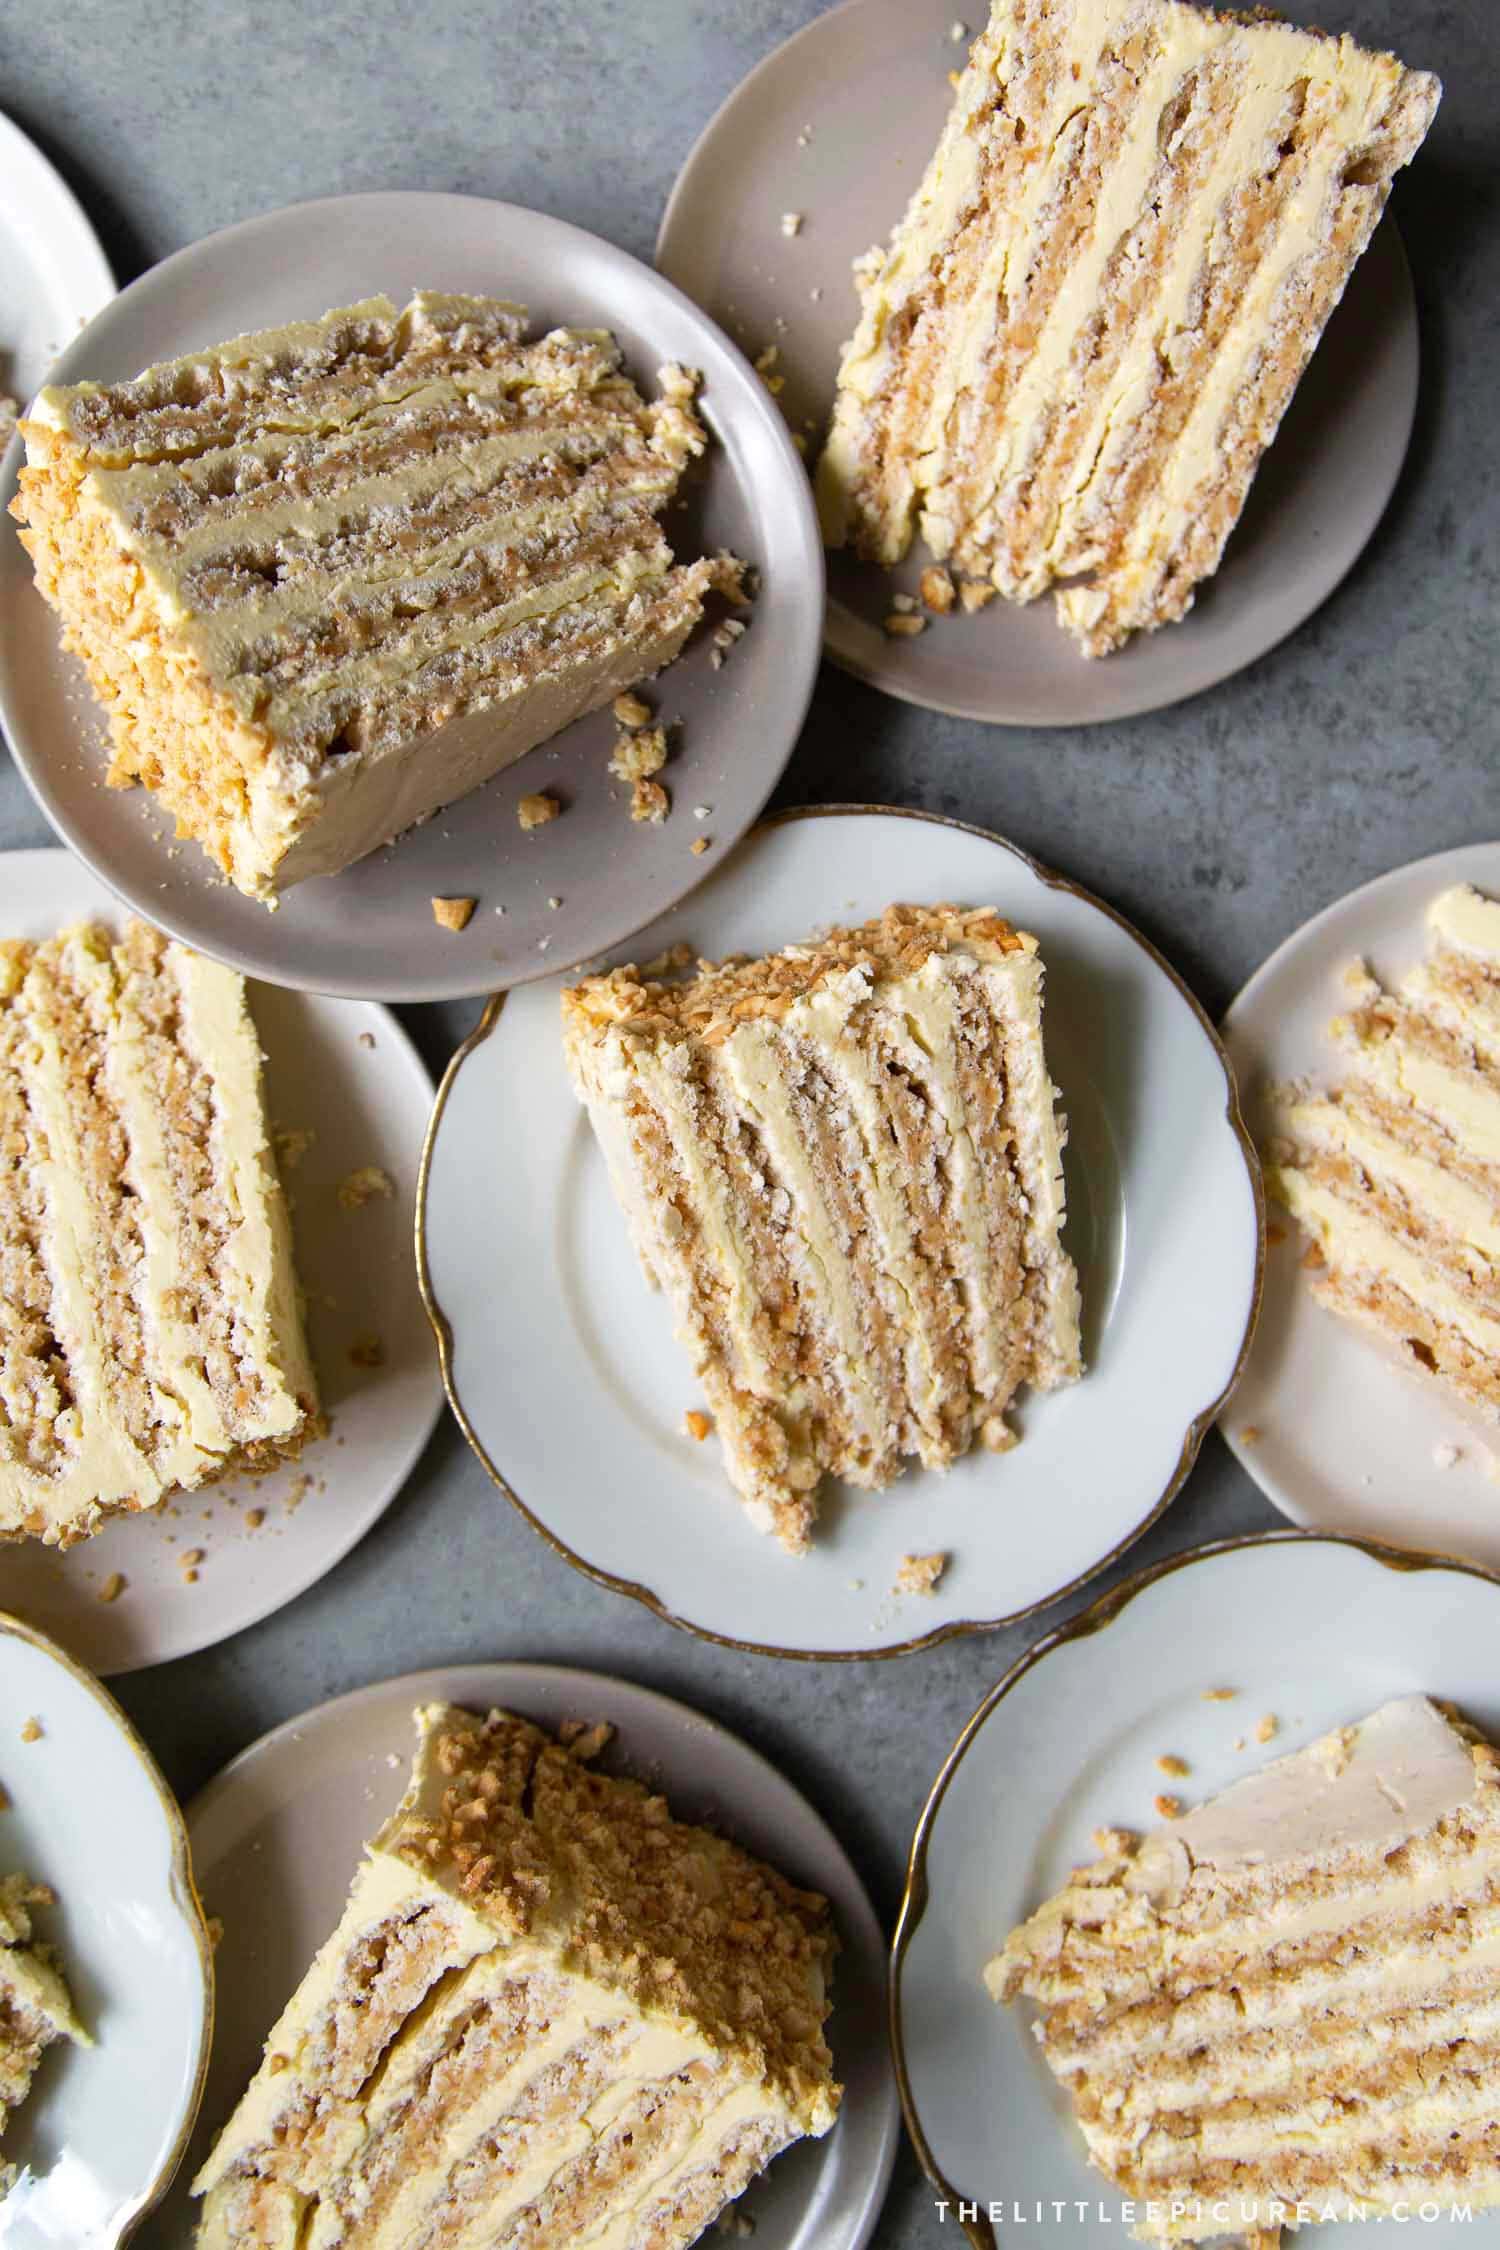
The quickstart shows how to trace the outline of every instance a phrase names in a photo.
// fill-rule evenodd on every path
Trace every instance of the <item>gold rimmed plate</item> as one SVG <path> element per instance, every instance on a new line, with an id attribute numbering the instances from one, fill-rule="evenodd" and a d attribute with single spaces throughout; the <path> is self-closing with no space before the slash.
<path id="1" fill-rule="evenodd" d="M 78 2015 L 94 2043 L 87 2049 L 62 2042 L 46 2053 L 31 2093 L 7 2129 L 3 2154 L 19 2176 L 0 2204 L 0 2238 L 8 2250 L 116 2250 L 165 2190 L 185 2149 L 201 2100 L 213 2027 L 213 1966 L 208 1935 L 194 1885 L 187 1834 L 175 1800 L 146 1748 L 103 1687 L 52 1642 L 16 1617 L 0 1615 L 0 1873 L 21 1872 L 52 1888 L 57 1904 L 39 1913 L 40 1936 L 57 1947 Z"/>
<path id="2" fill-rule="evenodd" d="M 1079 1385 L 1020 1405 L 1021 1445 L 1002 1457 L 978 1451 L 945 1476 L 913 1472 L 882 1496 L 827 1489 L 812 1552 L 794 1559 L 752 1527 L 728 1486 L 713 1443 L 694 1444 L 682 1419 L 700 1400 L 665 1304 L 645 1283 L 562 1060 L 556 982 L 495 1002 L 448 1070 L 429 1130 L 418 1209 L 419 1272 L 456 1415 L 493 1478 L 556 1549 L 592 1576 L 702 1636 L 774 1654 L 836 1659 L 893 1654 L 1010 1620 L 1080 1583 L 1137 1537 L 1171 1499 L 1241 1362 L 1258 1295 L 1262 1240 L 1259 1183 L 1222 1051 L 1201 1010 L 1154 950 L 1107 907 L 991 835 L 931 816 L 849 806 L 780 816 L 760 827 L 694 899 L 639 936 L 631 956 L 644 961 L 679 941 L 708 956 L 770 950 L 902 900 L 993 906 L 1038 937 L 1047 971 L 1046 1047 L 1069 1123 L 1067 1243 L 1082 1276 L 1088 1373 Z M 935 1594 L 898 1598 L 892 1591 L 903 1553 L 937 1550 L 952 1558 Z"/>
<path id="3" fill-rule="evenodd" d="M 1461 1564 L 1350 1540 L 1283 1532 L 1224 1542 L 1171 1558 L 1117 1586 L 1018 1660 L 976 1710 L 936 1779 L 916 1831 L 891 1963 L 891 2029 L 905 2118 L 946 2226 L 979 2250 L 1039 2238 L 1070 2250 L 1115 2250 L 1141 2219 L 1086 2161 L 1083 2140 L 1020 2007 L 998 2008 L 983 1983 L 983 1969 L 1013 1927 L 1059 1887 L 1073 1866 L 1097 1856 L 1091 1833 L 1100 1826 L 1151 1827 L 1163 1753 L 1185 1759 L 1189 1776 L 1170 1785 L 1187 1802 L 1200 1802 L 1262 1762 L 1365 1716 L 1387 1699 L 1419 1691 L 1451 1699 L 1491 1733 L 1500 1725 L 1500 1684 L 1493 1656 L 1500 1630 L 1500 1579 Z M 1368 2241 L 1367 2227 L 1335 2222 L 1318 2227 L 1319 2250 L 1352 2250 Z M 1464 2234 L 1491 2250 L 1500 2239 L 1500 2214 L 1484 2215 Z"/>

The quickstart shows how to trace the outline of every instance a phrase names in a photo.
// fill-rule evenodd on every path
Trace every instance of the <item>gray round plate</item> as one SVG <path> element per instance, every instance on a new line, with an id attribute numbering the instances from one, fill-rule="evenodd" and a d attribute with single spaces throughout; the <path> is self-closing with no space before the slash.
<path id="1" fill-rule="evenodd" d="M 173 843 L 161 811 L 143 791 L 104 788 L 104 730 L 78 666 L 64 655 L 17 538 L 0 537 L 0 713 L 21 770 L 57 833 L 128 903 L 180 939 L 267 982 L 352 996 L 418 1001 L 483 992 L 557 970 L 615 944 L 691 891 L 749 826 L 769 794 L 798 735 L 818 662 L 823 598 L 822 553 L 805 477 L 774 402 L 742 358 L 696 307 L 647 267 L 581 230 L 515 206 L 457 195 L 385 192 L 306 203 L 237 225 L 170 257 L 116 297 L 63 354 L 55 379 L 125 379 L 152 361 L 383 290 L 401 300 L 414 287 L 494 293 L 526 302 L 538 329 L 563 322 L 608 326 L 620 340 L 631 372 L 650 389 L 660 364 L 676 359 L 703 372 L 702 409 L 715 441 L 666 523 L 680 556 L 727 547 L 756 566 L 761 584 L 748 631 L 717 671 L 702 630 L 651 696 L 665 718 L 680 722 L 666 780 L 675 810 L 660 827 L 630 821 L 627 791 L 605 772 L 615 727 L 607 710 L 582 720 L 419 828 L 344 872 L 294 886 L 274 913 L 228 886 L 196 845 Z M 567 810 L 551 825 L 524 835 L 514 813 L 521 794 L 555 790 Z M 438 928 L 428 903 L 434 895 L 476 895 L 480 906 L 461 935 Z M 0 480 L 0 505 L 15 492 L 16 454 Z"/>
<path id="2" fill-rule="evenodd" d="M 881 630 L 895 587 L 914 592 L 925 550 L 893 573 L 831 553 L 826 646 L 839 665 L 898 698 L 996 724 L 1063 725 L 1113 720 L 1174 704 L 1232 675 L 1273 647 L 1325 601 L 1367 543 L 1389 500 L 1409 442 L 1418 384 L 1417 322 L 1410 273 L 1394 226 L 1384 223 L 1350 283 L 1261 470 L 1221 568 L 1186 619 L 1098 663 L 1085 660 L 1055 622 L 1050 598 L 1021 610 L 998 600 L 977 617 L 934 620 L 920 637 L 894 641 Z M 966 60 L 966 36 L 954 41 L 956 0 L 847 0 L 783 44 L 743 82 L 701 135 L 677 181 L 656 246 L 659 268 L 728 330 L 753 359 L 774 343 L 781 405 L 815 461 L 831 404 L 840 350 L 857 319 L 850 262 L 889 233 L 923 174 L 952 98 L 947 73 Z M 787 213 L 802 216 L 794 236 L 781 230 Z"/>
<path id="3" fill-rule="evenodd" d="M 364 1842 L 399 1799 L 414 1744 L 412 1712 L 422 1702 L 443 1699 L 482 1710 L 501 1705 L 555 1730 L 564 1719 L 608 1720 L 619 1733 L 601 1763 L 659 1787 L 679 1817 L 708 1822 L 830 1900 L 843 1946 L 836 1967 L 829 2035 L 844 2093 L 842 2116 L 829 2137 L 788 2150 L 748 2192 L 741 2206 L 753 2220 L 755 2250 L 860 2250 L 872 2231 L 889 2179 L 900 2122 L 885 2029 L 884 1940 L 863 1886 L 836 1838 L 800 1793 L 750 1748 L 701 1714 L 633 1684 L 580 1670 L 523 1663 L 487 1663 L 436 1670 L 366 1687 L 277 1728 L 231 1763 L 191 1805 L 188 1816 L 197 1879 L 209 1911 L 223 1919 L 224 1935 L 216 1953 L 218 2022 L 201 2123 L 168 2202 L 143 2240 L 155 2250 L 187 2250 L 196 2210 L 187 2188 L 259 2058 L 269 2024 L 338 1918 Z"/>

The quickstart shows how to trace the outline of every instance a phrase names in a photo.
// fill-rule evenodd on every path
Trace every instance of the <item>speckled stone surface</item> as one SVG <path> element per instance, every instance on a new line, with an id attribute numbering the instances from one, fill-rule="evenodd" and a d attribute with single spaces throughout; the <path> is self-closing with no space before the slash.
<path id="1" fill-rule="evenodd" d="M 1170 956 L 1214 1012 L 1301 919 L 1356 884 L 1406 859 L 1496 831 L 1500 654 L 1496 367 L 1500 364 L 1500 134 L 1494 121 L 1500 22 L 1491 0 L 1318 0 L 1317 21 L 1388 43 L 1449 87 L 1432 141 L 1394 198 L 1417 278 L 1425 362 L 1416 441 L 1395 501 L 1372 546 L 1340 593 L 1293 640 L 1235 681 L 1164 716 L 1078 733 L 995 732 L 905 708 L 826 671 L 780 801 L 850 798 L 937 808 L 998 829 L 1120 906 Z M 0 57 L 0 104 L 44 145 L 83 196 L 122 278 L 208 231 L 287 200 L 368 188 L 424 187 L 496 195 L 561 215 L 648 257 L 671 180 L 700 127 L 746 71 L 813 11 L 804 0 L 649 0 L 628 9 L 593 0 L 444 0 L 418 11 L 399 1 L 75 0 L 65 12 L 34 11 Z M 185 1797 L 263 1729 L 332 1694 L 400 1670 L 487 1655 L 583 1662 L 624 1674 L 697 1704 L 753 1740 L 821 1803 L 893 1919 L 911 1830 L 926 1789 L 961 1724 L 999 1672 L 1057 1617 L 896 1662 L 812 1668 L 735 1655 L 693 1641 L 576 1575 L 512 1515 L 446 1422 L 384 1524 L 322 1584 L 277 1617 L 211 1652 L 119 1683 L 122 1698 Z M 1125 1566 L 1277 1520 L 1214 1436 L 1176 1505 Z M 875 2241 L 886 2250 L 945 2240 L 913 2161 L 904 2155 Z M 7 758 L 0 755 L 0 847 L 50 840 Z M 436 1068 L 473 1016 L 460 1007 L 409 1011 L 406 1021 Z"/>

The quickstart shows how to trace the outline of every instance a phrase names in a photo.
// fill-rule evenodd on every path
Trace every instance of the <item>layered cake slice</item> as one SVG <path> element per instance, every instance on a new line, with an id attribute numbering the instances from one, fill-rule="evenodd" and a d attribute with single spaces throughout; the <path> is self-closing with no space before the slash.
<path id="1" fill-rule="evenodd" d="M 1418 1694 L 1400 1699 L 1236 1784 L 1199 1809 L 1083 1869 L 1010 1937 L 985 1974 L 997 2001 L 1030 2000 L 1043 2053 L 1071 2101 L 1094 2163 L 1149 2217 L 1140 2238 L 1156 2242 L 1240 2238 L 1274 2246 L 1284 2222 L 1486 2208 L 1500 2199 L 1500 1757 L 1471 1727 Z"/>
<path id="2" fill-rule="evenodd" d="M 258 1042 L 241 978 L 134 922 L 116 945 L 100 926 L 80 926 L 44 943 L 0 943 L 0 1538 L 27 1535 L 69 1545 L 115 1512 L 145 1509 L 230 1467 L 263 1467 L 296 1452 L 317 1421 L 316 1384 L 305 1344 L 288 1217 L 270 1145 Z"/>
<path id="3" fill-rule="evenodd" d="M 1364 969 L 1351 978 L 1353 1006 L 1331 1026 L 1346 1072 L 1332 1091 L 1279 1088 L 1272 1101 L 1266 1185 L 1310 1236 L 1314 1291 L 1320 1301 L 1389 1340 L 1409 1367 L 1438 1375 L 1465 1403 L 1500 1417 L 1500 905 L 1461 885 L 1442 894 L 1429 910 L 1429 956 L 1391 993 Z"/>
<path id="4" fill-rule="evenodd" d="M 38 582 L 109 716 L 114 784 L 144 783 L 241 890 L 266 898 L 304 877 L 338 871 L 677 655 L 715 582 L 734 589 L 737 567 L 720 560 L 677 566 L 655 519 L 705 440 L 684 371 L 663 369 L 661 399 L 648 404 L 623 372 L 618 346 L 603 332 L 562 329 L 528 342 L 521 308 L 488 298 L 420 294 L 402 311 L 381 297 L 153 367 L 131 382 L 44 389 L 23 425 L 28 454 L 16 507 Z"/>
<path id="5" fill-rule="evenodd" d="M 885 1486 L 911 1457 L 942 1469 L 980 1438 L 999 1451 L 1014 1442 L 1003 1413 L 1022 1383 L 1050 1390 L 1081 1373 L 1076 1273 L 1064 1248 L 1063 1130 L 1041 1040 L 1042 966 L 1035 941 L 990 910 L 893 906 L 879 919 L 761 959 L 704 964 L 685 982 L 619 968 L 563 995 L 565 1053 L 649 1278 L 664 1288 L 717 1428 L 728 1473 L 755 1521 L 794 1551 L 806 1546 L 824 1473 L 870 1489 Z"/>
<path id="6" fill-rule="evenodd" d="M 263 2063 L 193 2186 L 205 2199 L 197 2243 L 210 2250 L 676 2250 L 694 2240 L 783 2147 L 831 2128 L 839 2099 L 823 2034 L 833 1937 L 824 1905 L 719 1837 L 674 1821 L 660 1797 L 598 1772 L 521 1718 L 432 1705 L 418 1712 L 419 1753 L 404 1801 L 369 1846 L 343 1917 L 270 2034 Z"/>
<path id="7" fill-rule="evenodd" d="M 1438 104 L 1439 82 L 1350 40 L 1301 31 L 1260 14 L 1218 14 L 1175 0 L 998 0 L 973 48 L 936 153 L 888 247 L 856 267 L 862 315 L 841 363 L 834 420 L 818 478 L 826 537 L 889 565 L 921 534 L 934 554 L 1022 603 L 1056 587 L 1059 619 L 1090 657 L 1181 616 L 1218 562 L 1260 459 L 1384 206 L 1393 176 L 1419 148 Z"/>
<path id="8" fill-rule="evenodd" d="M 44 2051 L 60 2039 L 86 2046 L 93 2044 L 77 2017 L 64 1981 L 49 1951 L 35 1939 L 30 1910 L 55 1903 L 51 1891 L 18 1874 L 0 1878 L 0 2200 L 11 2184 L 14 2169 L 3 2161 L 3 2140 L 9 2120 L 26 2098 Z"/>

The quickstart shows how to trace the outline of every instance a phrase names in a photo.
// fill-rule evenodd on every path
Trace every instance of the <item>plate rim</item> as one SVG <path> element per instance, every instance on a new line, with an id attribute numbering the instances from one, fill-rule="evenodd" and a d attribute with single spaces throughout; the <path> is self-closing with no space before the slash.
<path id="1" fill-rule="evenodd" d="M 908 706 L 1003 729 L 1048 731 L 1122 724 L 1185 705 L 1233 680 L 1280 648 L 1332 600 L 1371 544 L 1390 507 L 1411 451 L 1423 378 L 1422 330 L 1414 273 L 1401 231 L 1388 203 L 1356 265 L 1370 252 L 1376 231 L 1387 229 L 1415 353 L 1415 374 L 1399 447 L 1393 447 L 1389 477 L 1378 480 L 1379 500 L 1368 529 L 1338 572 L 1308 608 L 1261 648 L 1228 671 L 1180 693 L 1168 691 L 1113 713 L 1090 717 L 1036 716 L 1001 717 L 971 701 L 939 699 L 881 676 L 834 643 L 830 629 L 833 605 L 825 600 L 822 653 L 847 677 Z M 838 0 L 782 39 L 734 84 L 695 137 L 676 174 L 658 228 L 651 259 L 658 272 L 673 225 L 681 222 L 687 209 L 686 183 L 727 115 L 751 86 L 785 57 L 787 51 L 824 30 L 830 19 L 855 14 L 868 0 Z"/>
<path id="2" fill-rule="evenodd" d="M 366 1708 L 399 1688 L 417 1703 L 435 1694 L 446 1694 L 456 1674 L 501 1672 L 558 1682 L 579 1681 L 604 1686 L 655 1707 L 665 1718 L 711 1732 L 797 1799 L 835 1856 L 868 1925 L 867 1935 L 873 1939 L 872 1962 L 884 1966 L 888 1955 L 883 1922 L 862 1871 L 813 1797 L 771 1758 L 711 1712 L 633 1677 L 584 1665 L 541 1660 L 483 1657 L 447 1663 L 370 1681 L 279 1722 L 238 1752 L 195 1793 L 182 1817 L 187 1827 L 215 1813 L 230 1789 L 261 1756 L 303 1732 L 311 1720 L 339 1719 L 353 1710 Z M 888 2200 L 904 2120 L 893 2055 L 886 2036 L 885 2113 L 879 2136 L 879 2152 L 861 2212 L 851 2235 L 849 2250 L 865 2250 Z"/>
<path id="3" fill-rule="evenodd" d="M 1456 1557 L 1341 1533 L 1312 1531 L 1286 1526 L 1255 1533 L 1233 1535 L 1186 1548 L 1131 1573 L 1021 1653 L 985 1694 L 946 1755 L 926 1796 L 913 1833 L 890 1950 L 888 1985 L 888 2034 L 903 2118 L 912 2147 L 929 2185 L 955 2212 L 970 2250 L 1001 2250 L 1001 2235 L 984 2213 L 963 2217 L 963 2198 L 941 2170 L 924 2130 L 907 2063 L 901 1993 L 906 1954 L 930 1902 L 926 1856 L 942 1803 L 969 1749 L 1003 1700 L 1035 1666 L 1062 1647 L 1106 1629 L 1137 1596 L 1178 1571 L 1240 1550 L 1316 1545 L 1354 1550 L 1399 1575 L 1448 1570 L 1500 1589 L 1500 1572 Z"/>
<path id="4" fill-rule="evenodd" d="M 212 2051 L 216 2012 L 216 1985 L 212 1940 L 194 1869 L 190 1836 L 185 1813 L 141 1734 L 102 1681 L 49 1635 L 12 1613 L 0 1609 L 0 1638 L 18 1639 L 49 1658 L 94 1699 L 114 1725 L 156 1794 L 171 1847 L 171 1873 L 180 1894 L 174 1900 L 194 1940 L 200 1966 L 203 2000 L 194 2083 L 172 2147 L 143 2194 L 139 2207 L 113 2239 L 113 2250 L 122 2250 L 166 2193 L 178 2171 L 198 2121 Z"/>
<path id="5" fill-rule="evenodd" d="M 1162 1491 L 1140 1522 L 1105 1554 L 1058 1589 L 999 1618 L 952 1619 L 918 1636 L 874 1648 L 830 1650 L 768 1645 L 721 1633 L 677 1613 L 641 1581 L 625 1578 L 585 1559 L 557 1535 L 521 1497 L 488 1452 L 461 1398 L 454 1369 L 455 1332 L 436 1295 L 428 1257 L 427 1210 L 431 1171 L 446 1106 L 464 1063 L 493 1033 L 504 1010 L 506 991 L 492 993 L 476 1026 L 451 1056 L 439 1084 L 423 1147 L 416 1192 L 415 1248 L 419 1291 L 436 1339 L 444 1390 L 458 1426 L 495 1487 L 560 1558 L 605 1590 L 625 1595 L 665 1623 L 710 1644 L 753 1655 L 795 1662 L 836 1664 L 884 1662 L 937 1647 L 945 1642 L 1008 1628 L 1071 1596 L 1120 1559 L 1165 1513 L 1196 1462 L 1205 1435 L 1227 1405 L 1248 1362 L 1262 1303 L 1267 1249 L 1265 1200 L 1260 1164 L 1241 1106 L 1236 1080 L 1220 1032 L 1181 974 L 1118 909 L 1001 835 L 956 817 L 913 807 L 843 802 L 780 808 L 752 826 L 735 850 L 778 828 L 809 820 L 872 816 L 911 819 L 963 833 L 999 847 L 1017 859 L 1045 887 L 1072 895 L 1104 915 L 1141 949 L 1185 1000 L 1224 1076 L 1224 1120 L 1239 1148 L 1251 1189 L 1256 1233 L 1255 1262 L 1244 1331 L 1232 1369 L 1220 1394 L 1190 1419 L 1176 1463 Z"/>
<path id="6" fill-rule="evenodd" d="M 1499 836 L 1455 845 L 1389 867 L 1327 903 L 1286 935 L 1244 982 L 1225 1010 L 1218 1027 L 1227 1049 L 1247 1011 L 1305 943 L 1315 943 L 1329 925 L 1347 909 L 1355 909 L 1398 879 L 1428 876 L 1436 882 L 1440 869 L 1477 852 L 1491 852 L 1500 860 Z M 1229 1415 L 1227 1398 L 1219 1414 L 1220 1433 L 1234 1459 L 1284 1521 L 1302 1532 L 1333 1537 L 1342 1535 L 1324 1530 L 1317 1517 L 1279 1480 L 1272 1480 L 1264 1459 L 1253 1445 L 1246 1445 Z"/>
<path id="7" fill-rule="evenodd" d="M 37 179 L 44 178 L 54 214 L 62 217 L 71 232 L 65 264 L 70 282 L 78 280 L 83 297 L 96 301 L 84 324 L 89 326 L 120 292 L 114 269 L 82 201 L 51 156 L 8 108 L 0 109 L 0 164 L 12 153 L 28 164 Z M 60 349 L 69 349 L 71 338 Z M 54 266 L 65 263 L 54 258 Z"/>
<path id="8" fill-rule="evenodd" d="M 260 233 L 292 218 L 381 203 L 469 204 L 605 251 L 670 298 L 693 323 L 707 330 L 745 378 L 746 394 L 783 463 L 783 498 L 798 520 L 796 533 L 819 626 L 805 652 L 802 683 L 794 699 L 800 707 L 781 760 L 767 776 L 757 807 L 734 843 L 753 830 L 798 746 L 814 696 L 824 648 L 823 631 L 827 608 L 827 566 L 809 479 L 784 418 L 738 344 L 704 308 L 654 265 L 584 226 L 499 196 L 431 188 L 377 188 L 310 197 L 251 214 L 171 251 L 109 297 L 64 349 L 70 353 L 91 336 L 97 324 L 149 286 L 174 282 L 183 265 L 212 252 L 241 249 Z M 108 871 L 58 801 L 48 779 L 49 763 L 35 759 L 14 726 L 0 670 L 0 734 L 31 798 L 60 843 L 129 909 L 155 921 L 169 935 L 246 976 L 287 989 L 349 999 L 377 999 L 386 1005 L 441 1003 L 483 996 L 495 990 L 493 976 L 455 965 L 456 983 L 445 974 L 440 987 L 398 976 L 382 980 L 377 988 L 332 991 L 309 972 L 271 974 L 236 947 L 210 949 L 202 938 L 178 926 L 176 913 L 149 906 Z M 596 945 L 569 963 L 546 959 L 512 978 L 508 990 L 580 965 L 600 950 Z M 670 908 L 655 899 L 643 919 L 610 943 L 623 944 Z M 19 459 L 19 433 L 0 456 L 0 489 Z M 703 869 L 673 903 L 680 904 L 713 873 L 721 860 Z M 213 879 L 206 862 L 199 879 L 206 885 Z"/>
<path id="9" fill-rule="evenodd" d="M 315 1576 L 283 1598 L 272 1601 L 211 1638 L 162 1654 L 136 1656 L 99 1674 L 98 1678 L 124 1678 L 159 1665 L 206 1653 L 275 1616 L 318 1586 L 375 1530 L 406 1489 L 442 1417 L 446 1394 L 446 1385 L 439 1386 L 400 1475 L 380 1510 L 335 1551 Z M 306 987 L 282 988 L 269 979 L 249 975 L 246 982 L 267 984 L 272 990 L 299 990 L 307 999 L 378 1009 L 384 1019 L 384 1032 L 418 1074 L 431 1100 L 436 1088 L 435 1076 L 391 1004 L 358 996 L 324 994 Z M 0 872 L 11 860 L 52 858 L 81 869 L 88 878 L 100 883 L 120 910 L 150 919 L 119 896 L 89 864 L 60 843 L 0 849 Z M 413 1195 L 414 1213 L 420 1210 L 420 1184 Z M 427 1131 L 425 1127 L 419 1169 L 425 1158 Z"/>

